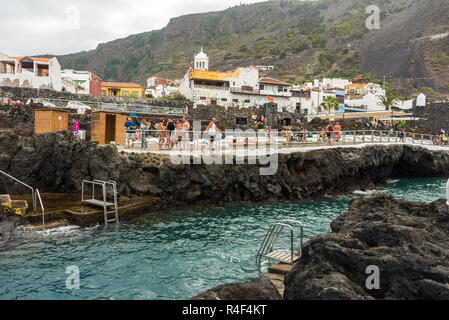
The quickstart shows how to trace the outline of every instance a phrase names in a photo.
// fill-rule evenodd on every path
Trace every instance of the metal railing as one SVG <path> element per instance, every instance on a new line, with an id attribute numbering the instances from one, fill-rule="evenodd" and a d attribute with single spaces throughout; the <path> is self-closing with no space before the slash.
<path id="1" fill-rule="evenodd" d="M 36 202 L 35 193 L 35 189 L 27 184 L 12 176 L 1 170 L 0 169 L 0 174 L 1 174 L 22 185 L 27 188 L 31 190 L 32 199 L 33 203 L 33 211 L 36 211 Z"/>
<path id="2" fill-rule="evenodd" d="M 36 197 L 39 201 L 41 209 L 42 215 L 42 228 L 45 229 L 45 211 L 42 200 L 40 194 L 39 190 L 37 188 L 35 191 L 35 195 Z"/>
<path id="3" fill-rule="evenodd" d="M 33 205 L 33 212 L 37 212 L 37 202 L 39 201 L 40 206 L 42 213 L 42 222 L 43 230 L 45 227 L 45 211 L 41 196 L 39 190 L 32 187 L 16 178 L 8 174 L 1 170 L 0 169 L 0 174 L 5 176 L 18 183 L 31 190 L 31 194 Z"/>
<path id="4" fill-rule="evenodd" d="M 285 219 L 278 223 L 272 224 L 268 230 L 263 240 L 256 256 L 256 263 L 258 267 L 259 272 L 261 272 L 261 268 L 263 263 L 262 259 L 267 259 L 267 261 L 274 259 L 292 265 L 302 257 L 303 237 L 303 226 L 301 222 L 289 219 Z M 289 253 L 279 250 L 275 250 L 277 244 L 285 228 L 287 228 L 290 232 L 290 242 Z M 292 225 L 298 225 L 300 228 L 300 234 L 299 241 L 300 239 L 299 249 L 297 254 L 295 254 L 294 249 L 294 230 Z"/>
<path id="5" fill-rule="evenodd" d="M 386 130 L 342 130 L 338 132 L 334 131 L 298 131 L 284 130 L 278 131 L 276 135 L 267 131 L 252 132 L 234 131 L 228 135 L 219 133 L 214 134 L 214 139 L 209 140 L 211 135 L 204 132 L 175 130 L 173 131 L 164 130 L 160 131 L 155 130 L 125 129 L 125 147 L 130 146 L 144 150 L 154 150 L 154 146 L 159 145 L 161 150 L 189 150 L 194 149 L 210 140 L 217 147 L 221 147 L 229 145 L 239 146 L 256 145 L 263 143 L 275 143 L 282 148 L 295 147 L 332 146 L 354 145 L 366 143 L 403 143 L 421 145 L 433 145 L 448 146 L 447 137 L 427 134 L 423 134 Z"/>
<path id="6" fill-rule="evenodd" d="M 109 222 L 114 222 L 119 223 L 118 206 L 118 202 L 117 185 L 115 181 L 110 181 L 96 180 L 92 181 L 84 180 L 82 182 L 82 197 L 81 201 L 83 205 L 86 204 L 104 208 L 104 218 L 105 224 L 107 227 Z M 114 199 L 113 202 L 107 202 L 107 186 L 112 186 Z M 85 185 L 92 185 L 92 197 L 89 199 L 85 199 Z M 95 194 L 95 186 L 102 186 L 102 200 L 96 199 Z M 108 216 L 109 213 L 115 213 L 115 219 L 109 219 Z M 112 207 L 115 209 L 108 211 L 108 207 Z"/>

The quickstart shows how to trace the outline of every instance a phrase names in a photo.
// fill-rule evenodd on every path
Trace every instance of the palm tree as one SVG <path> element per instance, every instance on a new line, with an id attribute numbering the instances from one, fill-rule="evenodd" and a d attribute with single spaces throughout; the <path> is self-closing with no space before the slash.
<path id="1" fill-rule="evenodd" d="M 331 96 L 327 96 L 321 104 L 321 107 L 325 110 L 327 110 L 329 114 L 331 113 L 332 109 L 337 110 L 339 110 L 339 103 L 337 99 L 335 97 Z"/>
<path id="2" fill-rule="evenodd" d="M 382 96 L 380 97 L 381 103 L 384 107 L 385 105 L 385 110 L 390 110 L 390 109 L 393 104 L 393 101 L 397 98 L 392 94 L 388 94 L 384 96 Z"/>

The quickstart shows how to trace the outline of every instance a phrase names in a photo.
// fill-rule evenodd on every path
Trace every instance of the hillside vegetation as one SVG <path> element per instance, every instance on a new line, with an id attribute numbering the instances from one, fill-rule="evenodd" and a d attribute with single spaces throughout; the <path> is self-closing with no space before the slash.
<path id="1" fill-rule="evenodd" d="M 148 77 L 154 75 L 172 78 L 181 78 L 193 63 L 193 56 L 203 46 L 211 61 L 210 69 L 225 71 L 241 66 L 258 65 L 273 65 L 277 68 L 268 75 L 293 83 L 324 76 L 339 76 L 348 78 L 360 73 L 379 79 L 384 77 L 403 94 L 415 94 L 422 86 L 437 91 L 449 93 L 449 37 L 432 41 L 425 40 L 412 42 L 415 38 L 449 31 L 449 1 L 440 0 L 321 0 L 312 2 L 290 1 L 272 1 L 233 7 L 223 11 L 188 15 L 172 19 L 164 29 L 134 35 L 99 45 L 95 50 L 58 57 L 63 65 L 93 71 L 105 80 L 134 81 L 143 84 Z M 380 30 L 368 30 L 365 26 L 365 21 L 369 14 L 365 13 L 366 7 L 375 4 L 381 9 Z"/>

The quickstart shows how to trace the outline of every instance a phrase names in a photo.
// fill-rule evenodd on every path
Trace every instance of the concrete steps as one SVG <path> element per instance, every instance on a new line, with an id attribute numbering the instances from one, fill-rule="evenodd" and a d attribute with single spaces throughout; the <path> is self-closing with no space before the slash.
<path id="1" fill-rule="evenodd" d="M 269 268 L 268 273 L 264 276 L 270 280 L 276 288 L 281 295 L 283 297 L 285 289 L 284 282 L 284 278 L 293 267 L 293 265 L 283 263 L 279 263 Z"/>

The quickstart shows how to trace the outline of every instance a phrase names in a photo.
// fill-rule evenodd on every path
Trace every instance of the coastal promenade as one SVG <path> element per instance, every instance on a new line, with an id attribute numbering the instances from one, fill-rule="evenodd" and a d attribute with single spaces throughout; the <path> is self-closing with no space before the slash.
<path id="1" fill-rule="evenodd" d="M 294 132 L 290 135 L 294 138 L 287 141 L 286 137 L 278 136 L 270 140 L 264 136 L 255 137 L 242 134 L 238 135 L 230 135 L 211 144 L 207 138 L 193 139 L 194 133 L 190 132 L 189 139 L 187 143 L 176 145 L 170 150 L 160 149 L 158 138 L 153 137 L 147 138 L 147 148 L 142 148 L 141 140 L 135 142 L 132 147 L 123 145 L 117 146 L 118 151 L 128 153 L 138 153 L 143 154 L 148 153 L 164 155 L 184 155 L 195 156 L 207 153 L 226 155 L 257 155 L 263 153 L 273 153 L 286 154 L 309 151 L 351 147 L 357 147 L 361 148 L 368 145 L 382 144 L 383 145 L 412 145 L 421 146 L 429 150 L 449 150 L 447 145 L 442 144 L 438 137 L 426 134 L 405 133 L 403 140 L 400 136 L 400 132 L 393 132 L 377 130 L 368 131 L 349 131 L 342 133 L 340 138 L 329 143 L 327 139 L 323 139 L 323 132 L 312 132 L 304 139 L 303 133 L 299 132 Z"/>

